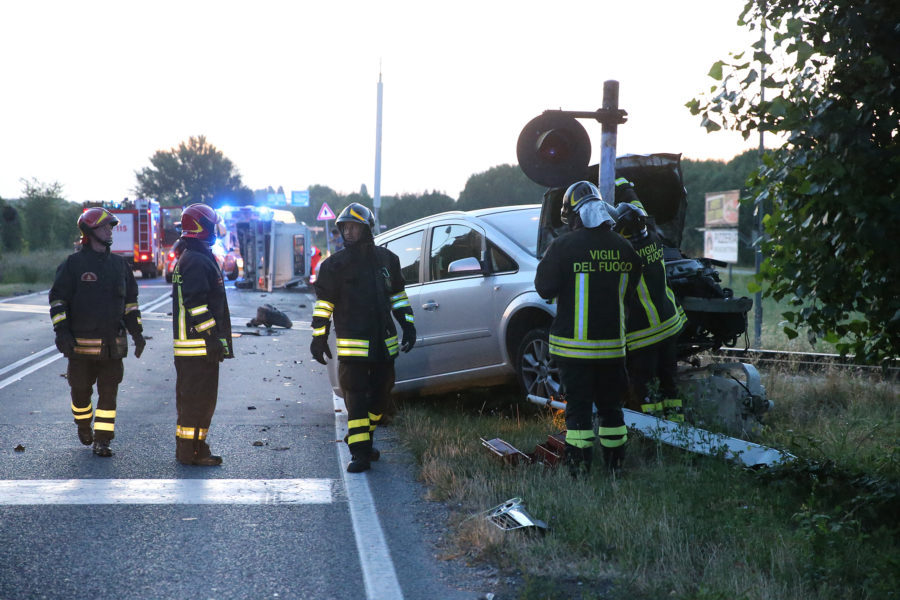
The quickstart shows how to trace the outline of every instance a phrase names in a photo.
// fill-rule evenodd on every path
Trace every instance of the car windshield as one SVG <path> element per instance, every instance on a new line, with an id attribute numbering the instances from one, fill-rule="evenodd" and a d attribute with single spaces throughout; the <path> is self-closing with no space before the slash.
<path id="1" fill-rule="evenodd" d="M 540 216 L 540 206 L 526 209 L 518 209 L 481 215 L 480 218 L 501 231 L 520 247 L 531 255 L 536 256 L 537 248 L 538 228 Z"/>

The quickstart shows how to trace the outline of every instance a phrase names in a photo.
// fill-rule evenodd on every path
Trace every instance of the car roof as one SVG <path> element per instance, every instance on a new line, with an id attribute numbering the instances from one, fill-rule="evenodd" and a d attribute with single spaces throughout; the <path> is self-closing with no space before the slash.
<path id="1" fill-rule="evenodd" d="M 456 217 L 460 218 L 471 217 L 479 218 L 487 215 L 491 215 L 506 212 L 531 209 L 532 210 L 541 208 L 542 204 L 528 204 L 524 205 L 509 205 L 483 208 L 466 211 L 456 210 L 438 213 L 424 217 L 418 219 L 395 227 L 378 234 L 375 238 L 379 238 L 400 229 L 414 228 L 418 225 L 427 223 L 439 219 Z"/>

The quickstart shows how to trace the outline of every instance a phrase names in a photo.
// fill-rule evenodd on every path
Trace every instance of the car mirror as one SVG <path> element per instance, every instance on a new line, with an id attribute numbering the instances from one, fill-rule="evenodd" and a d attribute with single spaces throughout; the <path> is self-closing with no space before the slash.
<path id="1" fill-rule="evenodd" d="M 456 260 L 450 263 L 447 270 L 448 276 L 457 276 L 479 274 L 483 272 L 482 266 L 476 257 L 467 257 L 462 259 Z"/>

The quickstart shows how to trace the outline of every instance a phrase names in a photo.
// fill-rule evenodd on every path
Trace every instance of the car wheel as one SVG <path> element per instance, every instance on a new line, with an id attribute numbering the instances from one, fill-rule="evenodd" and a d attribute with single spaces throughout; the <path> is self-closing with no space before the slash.
<path id="1" fill-rule="evenodd" d="M 559 397 L 560 378 L 558 369 L 549 352 L 549 331 L 545 328 L 536 328 L 528 332 L 521 341 L 517 354 L 516 367 L 517 378 L 522 389 L 525 393 L 545 398 Z"/>
<path id="2" fill-rule="evenodd" d="M 239 274 L 239 268 L 236 264 L 234 268 L 227 276 L 228 280 L 232 281 L 238 278 Z"/>

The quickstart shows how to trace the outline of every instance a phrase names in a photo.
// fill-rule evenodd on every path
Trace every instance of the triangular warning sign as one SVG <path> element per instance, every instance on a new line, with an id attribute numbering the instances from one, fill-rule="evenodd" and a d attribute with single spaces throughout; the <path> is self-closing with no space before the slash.
<path id="1" fill-rule="evenodd" d="M 327 203 L 323 203 L 317 216 L 317 220 L 331 220 L 336 218 L 334 213 Z"/>

